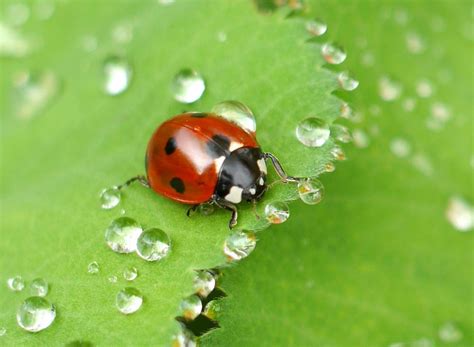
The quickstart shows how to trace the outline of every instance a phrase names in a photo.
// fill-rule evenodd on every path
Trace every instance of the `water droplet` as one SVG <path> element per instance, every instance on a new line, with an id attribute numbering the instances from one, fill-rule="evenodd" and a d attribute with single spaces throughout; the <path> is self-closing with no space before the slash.
<path id="1" fill-rule="evenodd" d="M 14 3 L 10 5 L 6 8 L 5 15 L 5 17 L 7 21 L 10 25 L 16 26 L 20 26 L 24 24 L 28 20 L 30 15 L 30 10 L 29 8 L 26 4 L 18 2 L 20 3 Z"/>
<path id="2" fill-rule="evenodd" d="M 213 300 L 209 302 L 208 302 L 205 307 L 202 313 L 205 316 L 212 320 L 217 320 L 219 314 L 221 310 L 220 304 L 218 300 Z"/>
<path id="3" fill-rule="evenodd" d="M 136 279 L 138 275 L 138 270 L 134 267 L 128 267 L 123 271 L 123 275 L 124 279 L 128 281 L 132 281 Z"/>
<path id="4" fill-rule="evenodd" d="M 446 322 L 440 326 L 438 333 L 438 335 L 441 341 L 445 343 L 456 343 L 461 341 L 463 337 L 463 334 L 460 328 L 453 322 Z"/>
<path id="5" fill-rule="evenodd" d="M 43 1 L 45 0 L 35 3 L 34 11 L 36 15 L 39 20 L 49 20 L 53 15 L 55 11 L 55 4 L 51 1 Z"/>
<path id="6" fill-rule="evenodd" d="M 112 221 L 112 222 L 106 230 L 105 236 L 106 242 L 111 249 L 116 252 L 121 253 L 129 253 L 134 252 L 137 248 L 137 240 L 142 232 L 142 229 L 138 222 L 131 218 L 127 217 L 120 217 Z"/>
<path id="7" fill-rule="evenodd" d="M 289 218 L 290 214 L 288 205 L 285 202 L 281 201 L 275 201 L 277 202 L 272 202 L 266 205 L 265 208 L 265 216 L 268 221 L 273 224 L 279 224 L 283 223 Z"/>
<path id="8" fill-rule="evenodd" d="M 334 164 L 335 163 L 330 162 L 328 163 L 324 166 L 324 171 L 328 173 L 334 172 L 336 168 Z"/>
<path id="9" fill-rule="evenodd" d="M 38 296 L 43 297 L 47 295 L 49 288 L 49 286 L 47 282 L 42 278 L 36 278 L 31 282 L 30 287 L 31 294 L 34 296 Z"/>
<path id="10" fill-rule="evenodd" d="M 207 297 L 212 290 L 214 290 L 216 282 L 214 277 L 213 274 L 208 271 L 204 270 L 200 271 L 199 271 L 194 279 L 194 289 L 197 294 L 201 297 L 203 298 Z"/>
<path id="11" fill-rule="evenodd" d="M 116 306 L 119 311 L 124 314 L 131 314 L 137 311 L 141 306 L 143 301 L 143 297 L 141 293 L 138 289 L 131 287 L 126 287 L 118 292 L 116 299 Z"/>
<path id="12" fill-rule="evenodd" d="M 333 124 L 330 129 L 331 133 L 335 140 L 336 140 L 343 143 L 348 143 L 350 142 L 352 138 L 350 133 L 347 127 L 344 126 L 339 124 Z"/>
<path id="13" fill-rule="evenodd" d="M 312 35 L 315 36 L 322 36 L 327 30 L 327 24 L 321 20 L 317 19 L 313 19 L 315 20 L 311 20 L 307 21 L 305 26 L 307 31 Z"/>
<path id="14" fill-rule="evenodd" d="M 224 253 L 228 258 L 229 261 L 234 261 L 242 259 L 246 257 L 255 249 L 256 243 L 256 238 L 255 234 L 251 232 L 237 231 L 233 231 L 226 240 L 224 244 Z"/>
<path id="15" fill-rule="evenodd" d="M 324 60 L 330 64 L 341 64 L 346 59 L 347 55 L 343 48 L 336 44 L 326 43 L 322 45 L 322 46 L 321 50 Z"/>
<path id="16" fill-rule="evenodd" d="M 201 204 L 198 206 L 198 210 L 201 215 L 207 216 L 211 215 L 215 212 L 215 208 L 214 205 L 210 204 Z"/>
<path id="17" fill-rule="evenodd" d="M 171 88 L 174 98 L 178 101 L 182 103 L 192 103 L 200 99 L 203 94 L 205 90 L 205 83 L 203 77 L 197 72 L 191 69 L 181 69 L 175 76 L 172 83 Z"/>
<path id="18" fill-rule="evenodd" d="M 118 205 L 120 203 L 121 197 L 121 192 L 115 185 L 114 187 L 103 189 L 101 193 L 100 192 L 100 197 L 101 207 L 104 209 L 111 209 Z"/>
<path id="19" fill-rule="evenodd" d="M 88 273 L 92 274 L 96 274 L 98 273 L 100 269 L 99 264 L 95 261 L 94 261 L 88 264 Z"/>
<path id="20" fill-rule="evenodd" d="M 172 341 L 171 346 L 174 347 L 195 347 L 197 346 L 195 337 L 189 330 L 182 328 L 182 330 L 178 333 L 172 337 Z"/>
<path id="21" fill-rule="evenodd" d="M 296 135 L 299 141 L 306 146 L 311 147 L 320 147 L 324 145 L 330 136 L 330 130 L 328 124 L 323 120 L 319 118 L 314 117 L 310 117 L 305 119 L 299 123 L 296 129 Z"/>
<path id="22" fill-rule="evenodd" d="M 98 41 L 96 37 L 95 36 L 87 35 L 81 39 L 81 45 L 83 49 L 87 52 L 92 52 L 96 50 L 98 46 Z"/>
<path id="23" fill-rule="evenodd" d="M 46 299 L 41 297 L 34 296 L 26 299 L 21 305 L 17 311 L 17 315 L 16 316 L 18 325 L 25 330 L 32 332 L 37 332 L 47 328 L 51 325 L 54 320 L 56 316 L 56 311 L 54 306 Z"/>
<path id="24" fill-rule="evenodd" d="M 464 232 L 468 231 L 474 228 L 474 207 L 472 206 L 465 200 L 460 197 L 453 196 L 449 200 L 447 208 L 445 212 L 446 217 L 453 227 L 459 231 Z"/>
<path id="25" fill-rule="evenodd" d="M 112 96 L 121 94 L 127 90 L 130 84 L 132 76 L 132 69 L 128 62 L 124 59 L 116 56 L 113 56 L 106 59 L 103 66 L 104 77 L 104 81 L 103 88 L 105 93 Z"/>
<path id="26" fill-rule="evenodd" d="M 423 40 L 422 39 L 418 34 L 411 32 L 406 35 L 406 42 L 407 48 L 409 52 L 414 54 L 418 54 L 422 53 L 425 49 L 425 45 Z"/>
<path id="27" fill-rule="evenodd" d="M 118 276 L 112 275 L 108 277 L 108 281 L 111 283 L 117 283 L 118 278 L 116 277 Z"/>
<path id="28" fill-rule="evenodd" d="M 393 101 L 399 98 L 401 94 L 402 90 L 401 85 L 393 80 L 387 77 L 382 77 L 379 81 L 379 94 L 383 101 Z"/>
<path id="29" fill-rule="evenodd" d="M 114 41 L 120 44 L 124 44 L 128 43 L 132 40 L 133 36 L 133 26 L 129 23 L 121 23 L 114 27 L 112 31 L 112 37 Z"/>
<path id="30" fill-rule="evenodd" d="M 342 103 L 341 105 L 340 112 L 340 116 L 343 118 L 347 119 L 351 119 L 353 116 L 353 112 L 350 106 L 346 103 Z"/>
<path id="31" fill-rule="evenodd" d="M 431 105 L 431 112 L 430 116 L 427 120 L 427 125 L 430 129 L 434 130 L 438 130 L 442 128 L 447 121 L 451 118 L 451 110 L 444 104 L 440 102 L 436 102 Z"/>
<path id="32" fill-rule="evenodd" d="M 433 172 L 433 167 L 429 159 L 424 155 L 420 153 L 416 153 L 411 159 L 413 166 L 423 174 L 427 176 L 431 176 Z"/>
<path id="33" fill-rule="evenodd" d="M 56 75 L 50 71 L 43 71 L 45 72 L 34 73 L 24 72 L 17 75 L 14 80 L 14 102 L 15 112 L 18 117 L 24 119 L 29 119 L 38 114 L 52 101 L 59 91 L 60 83 Z"/>
<path id="34" fill-rule="evenodd" d="M 365 148 L 369 146 L 370 142 L 370 140 L 366 132 L 360 129 L 355 129 L 352 134 L 353 140 L 354 143 L 356 147 L 363 148 Z"/>
<path id="35" fill-rule="evenodd" d="M 0 22 L 0 56 L 18 58 L 26 56 L 30 51 L 30 43 L 21 35 L 13 29 Z"/>
<path id="36" fill-rule="evenodd" d="M 411 146 L 408 142 L 408 141 L 402 138 L 396 138 L 392 140 L 390 144 L 390 148 L 393 154 L 395 154 L 397 157 L 404 158 L 409 156 L 411 152 Z"/>
<path id="37" fill-rule="evenodd" d="M 309 179 L 302 181 L 298 183 L 298 193 L 302 201 L 307 204 L 311 205 L 318 204 L 323 199 L 324 193 L 324 187 L 322 183 L 318 179 L 314 178 L 309 178 Z"/>
<path id="38" fill-rule="evenodd" d="M 0 327 L 0 337 L 5 336 L 7 331 L 8 330 L 4 327 Z"/>
<path id="39" fill-rule="evenodd" d="M 344 151 L 343 151 L 341 147 L 337 146 L 334 146 L 331 150 L 330 152 L 333 157 L 337 160 L 343 161 L 341 160 L 346 160 L 346 156 Z"/>
<path id="40" fill-rule="evenodd" d="M 151 228 L 144 231 L 140 236 L 137 241 L 137 254 L 143 259 L 150 261 L 155 261 L 160 260 L 165 257 L 169 254 L 171 245 L 171 241 L 168 235 L 163 231 L 159 229 L 155 228 Z"/>
<path id="41" fill-rule="evenodd" d="M 338 81 L 341 88 L 347 91 L 351 91 L 356 89 L 359 85 L 359 81 L 356 80 L 351 77 L 350 77 L 348 72 L 340 72 L 338 76 Z"/>
<path id="42" fill-rule="evenodd" d="M 430 81 L 429 81 L 425 79 L 418 81 L 418 82 L 416 86 L 416 91 L 419 97 L 426 98 L 432 96 L 433 92 L 433 87 Z"/>
<path id="43" fill-rule="evenodd" d="M 15 291 L 21 291 L 24 289 L 25 285 L 25 283 L 22 277 L 20 276 L 17 276 L 10 278 L 7 280 L 7 284 L 10 290 Z"/>
<path id="44" fill-rule="evenodd" d="M 402 106 L 405 111 L 409 112 L 413 111 L 416 105 L 416 99 L 412 98 L 406 98 L 403 102 Z"/>
<path id="45" fill-rule="evenodd" d="M 181 301 L 180 308 L 183 317 L 187 320 L 193 320 L 201 313 L 202 309 L 202 303 L 200 299 L 197 295 L 191 295 Z"/>
<path id="46" fill-rule="evenodd" d="M 217 34 L 217 40 L 222 43 L 226 42 L 227 40 L 227 34 L 225 32 L 221 31 L 220 30 Z"/>
<path id="47" fill-rule="evenodd" d="M 230 121 L 235 123 L 245 130 L 252 133 L 256 131 L 256 121 L 253 113 L 248 106 L 238 101 L 230 100 L 219 103 L 212 108 L 211 112 L 216 114 Z"/>
<path id="48" fill-rule="evenodd" d="M 369 67 L 373 66 L 375 62 L 375 58 L 372 52 L 364 52 L 361 57 L 361 62 L 364 66 Z"/>

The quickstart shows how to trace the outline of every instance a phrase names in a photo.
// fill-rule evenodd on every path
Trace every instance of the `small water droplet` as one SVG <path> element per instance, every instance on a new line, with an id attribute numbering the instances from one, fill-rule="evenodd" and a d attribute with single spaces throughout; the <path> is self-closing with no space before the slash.
<path id="1" fill-rule="evenodd" d="M 319 19 L 313 19 L 315 20 L 311 20 L 307 21 L 305 25 L 306 29 L 311 35 L 316 36 L 322 36 L 327 30 L 327 24 L 321 20 Z"/>
<path id="2" fill-rule="evenodd" d="M 141 306 L 143 302 L 143 297 L 140 291 L 133 287 L 126 287 L 118 292 L 116 296 L 116 306 L 119 311 L 124 314 L 131 314 L 137 311 Z"/>
<path id="3" fill-rule="evenodd" d="M 346 103 L 342 103 L 341 105 L 340 112 L 340 116 L 343 118 L 347 119 L 351 119 L 353 116 L 353 112 L 350 106 Z"/>
<path id="4" fill-rule="evenodd" d="M 354 143 L 356 147 L 363 148 L 365 148 L 369 146 L 370 142 L 370 140 L 366 132 L 361 129 L 355 129 L 352 134 L 353 139 L 353 143 Z"/>
<path id="5" fill-rule="evenodd" d="M 273 224 L 279 224 L 283 223 L 289 218 L 290 214 L 288 204 L 282 201 L 275 201 L 277 202 L 272 202 L 266 205 L 265 208 L 265 216 L 268 221 Z"/>
<path id="6" fill-rule="evenodd" d="M 344 126 L 339 124 L 333 124 L 330 129 L 331 133 L 335 140 L 336 140 L 343 143 L 349 143 L 352 139 L 351 135 L 347 127 Z"/>
<path id="7" fill-rule="evenodd" d="M 441 341 L 445 343 L 456 343 L 461 341 L 463 337 L 463 334 L 461 330 L 457 325 L 456 323 L 449 321 L 450 322 L 446 322 L 440 326 L 438 333 L 438 335 Z"/>
<path id="8" fill-rule="evenodd" d="M 369 67 L 373 66 L 375 62 L 375 58 L 372 52 L 364 52 L 361 57 L 361 62 L 364 66 Z"/>
<path id="9" fill-rule="evenodd" d="M 330 64 L 341 64 L 346 59 L 347 55 L 343 48 L 340 46 L 336 44 L 328 43 L 326 43 L 322 45 L 321 49 L 322 55 L 326 62 Z"/>
<path id="10" fill-rule="evenodd" d="M 133 36 L 133 26 L 129 23 L 121 23 L 119 24 L 113 28 L 112 33 L 112 37 L 114 41 L 120 44 L 124 44 L 128 43 L 132 40 Z"/>
<path id="11" fill-rule="evenodd" d="M 125 59 L 115 56 L 111 56 L 105 60 L 104 65 L 103 63 L 104 81 L 103 88 L 105 93 L 113 96 L 118 95 L 126 91 L 130 84 L 132 76 L 132 69 L 129 63 Z"/>
<path id="12" fill-rule="evenodd" d="M 0 337 L 5 336 L 7 331 L 8 330 L 4 327 L 0 327 Z"/>
<path id="13" fill-rule="evenodd" d="M 126 212 L 125 209 L 122 208 L 120 211 L 120 215 L 125 215 Z"/>
<path id="14" fill-rule="evenodd" d="M 411 146 L 408 142 L 408 141 L 402 138 L 396 138 L 392 140 L 390 144 L 390 148 L 393 154 L 395 154 L 397 157 L 404 158 L 409 156 L 411 152 Z"/>
<path id="15" fill-rule="evenodd" d="M 22 35 L 13 29 L 1 22 L 0 23 L 0 56 L 7 57 L 20 58 L 25 56 L 29 53 L 31 49 L 30 44 Z"/>
<path id="16" fill-rule="evenodd" d="M 411 162 L 416 169 L 418 170 L 423 174 L 427 176 L 431 176 L 433 172 L 433 167 L 430 160 L 424 155 L 420 153 L 416 153 L 411 159 Z"/>
<path id="17" fill-rule="evenodd" d="M 34 296 L 38 296 L 43 297 L 47 295 L 49 288 L 49 286 L 47 282 L 42 278 L 36 278 L 31 282 L 30 287 L 31 294 Z"/>
<path id="18" fill-rule="evenodd" d="M 137 240 L 142 232 L 142 229 L 138 222 L 131 218 L 127 217 L 120 217 L 112 221 L 105 233 L 105 238 L 106 242 L 111 249 L 116 252 L 121 253 L 129 253 L 134 252 L 137 248 Z"/>
<path id="19" fill-rule="evenodd" d="M 22 277 L 20 276 L 17 276 L 10 278 L 7 280 L 7 284 L 10 290 L 15 291 L 21 291 L 24 289 L 25 285 L 25 283 Z"/>
<path id="20" fill-rule="evenodd" d="M 128 267 L 123 271 L 123 275 L 124 279 L 128 281 L 132 281 L 136 279 L 138 275 L 138 271 L 137 268 L 133 267 Z"/>
<path id="21" fill-rule="evenodd" d="M 26 299 L 21 305 L 17 311 L 17 315 L 16 316 L 18 325 L 25 330 L 32 332 L 37 332 L 47 328 L 51 325 L 54 320 L 56 316 L 56 311 L 54 306 L 46 299 L 41 297 L 34 296 Z"/>
<path id="22" fill-rule="evenodd" d="M 46 0 L 41 1 L 35 2 L 34 11 L 36 15 L 39 20 L 48 20 L 52 17 L 54 13 L 56 8 L 54 2 Z"/>
<path id="23" fill-rule="evenodd" d="M 226 42 L 227 40 L 227 34 L 225 32 L 221 31 L 220 30 L 217 34 L 217 40 L 222 43 Z"/>
<path id="24" fill-rule="evenodd" d="M 386 77 L 382 77 L 379 81 L 379 96 L 385 101 L 393 101 L 399 98 L 401 94 L 402 90 L 402 88 L 400 84 L 389 78 L 385 76 Z"/>
<path id="25" fill-rule="evenodd" d="M 412 112 L 415 108 L 416 104 L 416 99 L 412 98 L 407 98 L 403 101 L 402 105 L 403 109 L 408 112 Z"/>
<path id="26" fill-rule="evenodd" d="M 94 261 L 88 264 L 88 273 L 91 274 L 97 274 L 99 272 L 100 268 L 99 264 L 95 261 Z"/>
<path id="27" fill-rule="evenodd" d="M 168 255 L 170 251 L 171 245 L 171 241 L 168 235 L 163 231 L 157 228 L 151 228 L 144 231 L 140 236 L 137 241 L 137 254 L 143 259 L 150 261 L 155 261 L 160 260 Z"/>
<path id="28" fill-rule="evenodd" d="M 335 163 L 330 162 L 328 163 L 324 166 L 324 171 L 328 173 L 334 172 L 336 168 L 334 164 Z"/>
<path id="29" fill-rule="evenodd" d="M 228 258 L 229 261 L 234 261 L 242 259 L 246 257 L 255 249 L 256 243 L 256 238 L 255 234 L 251 232 L 237 231 L 233 231 L 227 238 L 224 244 L 224 253 Z"/>
<path id="30" fill-rule="evenodd" d="M 470 205 L 467 201 L 460 197 L 454 196 L 449 199 L 448 205 L 445 212 L 446 217 L 453 227 L 459 231 L 464 232 L 469 231 L 474 228 L 474 207 Z"/>
<path id="31" fill-rule="evenodd" d="M 202 314 L 212 320 L 217 320 L 218 318 L 218 316 L 221 310 L 220 304 L 218 300 L 213 300 L 209 302 L 208 302 L 204 308 Z"/>
<path id="32" fill-rule="evenodd" d="M 174 347 L 195 347 L 197 346 L 195 337 L 189 330 L 182 328 L 181 331 L 172 337 L 171 346 Z"/>
<path id="33" fill-rule="evenodd" d="M 431 112 L 430 116 L 427 120 L 427 125 L 430 129 L 434 130 L 438 130 L 442 128 L 445 124 L 451 117 L 451 110 L 444 104 L 440 102 L 436 102 L 431 105 Z"/>
<path id="34" fill-rule="evenodd" d="M 116 186 L 112 186 L 114 187 L 103 189 L 101 193 L 100 192 L 100 197 L 101 207 L 104 209 L 111 209 L 118 205 L 120 203 L 121 197 L 121 192 Z"/>
<path id="35" fill-rule="evenodd" d="M 422 53 L 425 49 L 425 44 L 421 37 L 416 33 L 411 32 L 407 34 L 405 39 L 406 41 L 407 48 L 409 52 L 414 54 L 418 54 Z"/>
<path id="36" fill-rule="evenodd" d="M 9 5 L 6 9 L 5 14 L 6 21 L 11 25 L 16 26 L 20 26 L 27 22 L 30 16 L 30 10 L 28 6 L 26 4 L 18 2 L 19 3 L 14 3 Z"/>
<path id="37" fill-rule="evenodd" d="M 300 142 L 306 146 L 311 147 L 320 147 L 324 145 L 330 136 L 330 130 L 328 124 L 323 120 L 319 118 L 314 117 L 310 117 L 305 119 L 299 123 L 296 129 L 296 136 Z"/>
<path id="38" fill-rule="evenodd" d="M 98 40 L 95 36 L 89 35 L 85 35 L 81 40 L 81 45 L 84 50 L 85 51 L 90 53 L 96 50 L 98 46 Z"/>
<path id="39" fill-rule="evenodd" d="M 433 87 L 430 81 L 429 81 L 425 79 L 418 81 L 418 82 L 416 86 L 416 91 L 419 97 L 423 98 L 427 98 L 432 96 L 433 92 Z"/>
<path id="40" fill-rule="evenodd" d="M 344 151 L 343 151 L 341 147 L 337 146 L 334 146 L 331 150 L 330 152 L 333 157 L 337 160 L 343 161 L 341 160 L 346 160 L 346 156 Z"/>
<path id="41" fill-rule="evenodd" d="M 350 76 L 348 72 L 340 72 L 338 76 L 338 81 L 341 88 L 347 91 L 351 91 L 356 89 L 359 85 L 359 81 L 356 80 L 351 77 Z"/>
<path id="42" fill-rule="evenodd" d="M 256 121 L 253 113 L 248 106 L 238 101 L 233 100 L 229 100 L 217 104 L 212 108 L 211 112 L 216 114 L 230 121 L 235 123 L 245 130 L 252 133 L 256 132 Z"/>
<path id="43" fill-rule="evenodd" d="M 201 313 L 202 309 L 202 303 L 200 299 L 197 295 L 191 295 L 181 301 L 180 308 L 183 317 L 187 320 L 193 320 Z"/>
<path id="44" fill-rule="evenodd" d="M 324 193 L 324 187 L 322 183 L 318 179 L 314 178 L 309 178 L 309 179 L 302 181 L 298 183 L 298 193 L 302 201 L 307 204 L 311 205 L 318 204 L 323 199 Z"/>
<path id="45" fill-rule="evenodd" d="M 187 68 L 179 71 L 175 76 L 172 82 L 171 88 L 174 98 L 178 101 L 182 103 L 192 103 L 200 99 L 203 94 L 205 90 L 205 83 L 203 77 L 196 71 Z"/>
<path id="46" fill-rule="evenodd" d="M 201 215 L 207 216 L 211 215 L 215 212 L 215 208 L 214 205 L 210 204 L 201 204 L 198 206 L 198 210 Z"/>
<path id="47" fill-rule="evenodd" d="M 201 297 L 203 298 L 207 297 L 212 290 L 214 290 L 216 282 L 214 276 L 211 272 L 204 270 L 200 271 L 199 270 L 194 280 L 194 284 L 193 282 L 195 292 Z"/>
<path id="48" fill-rule="evenodd" d="M 111 283 L 117 283 L 118 278 L 116 277 L 118 276 L 112 275 L 108 277 L 108 281 Z"/>

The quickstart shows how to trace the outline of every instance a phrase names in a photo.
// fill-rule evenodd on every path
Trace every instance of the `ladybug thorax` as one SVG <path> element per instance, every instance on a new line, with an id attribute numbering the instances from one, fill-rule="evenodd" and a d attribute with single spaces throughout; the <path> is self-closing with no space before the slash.
<path id="1" fill-rule="evenodd" d="M 259 200 L 263 195 L 266 189 L 266 182 L 267 170 L 264 157 L 259 147 L 242 147 L 231 152 L 225 159 L 220 170 L 215 191 L 215 196 L 219 199 L 223 199 L 231 203 L 237 204 L 243 201 Z"/>

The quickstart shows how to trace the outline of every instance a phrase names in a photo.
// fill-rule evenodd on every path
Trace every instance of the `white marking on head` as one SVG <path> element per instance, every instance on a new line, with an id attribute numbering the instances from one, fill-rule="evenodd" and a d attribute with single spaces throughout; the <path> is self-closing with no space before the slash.
<path id="1" fill-rule="evenodd" d="M 250 187 L 249 192 L 251 195 L 255 195 L 256 191 L 256 189 L 255 188 L 251 188 Z"/>
<path id="2" fill-rule="evenodd" d="M 267 168 L 265 163 L 265 159 L 261 158 L 262 159 L 257 160 L 257 164 L 259 168 L 260 172 L 265 173 L 263 174 L 267 174 Z"/>
<path id="3" fill-rule="evenodd" d="M 229 151 L 232 152 L 237 149 L 242 147 L 243 145 L 241 143 L 235 142 L 231 142 L 229 146 Z"/>
<path id="4" fill-rule="evenodd" d="M 214 160 L 216 173 L 219 173 L 223 164 L 223 163 L 225 160 L 225 156 L 222 156 Z"/>
<path id="5" fill-rule="evenodd" d="M 235 186 L 232 186 L 229 192 L 230 193 L 225 196 L 225 200 L 237 204 L 241 202 L 242 200 L 242 195 L 243 189 L 239 187 Z"/>
<path id="6" fill-rule="evenodd" d="M 263 177 L 260 177 L 259 181 L 259 185 L 263 186 L 264 185 L 264 181 Z"/>

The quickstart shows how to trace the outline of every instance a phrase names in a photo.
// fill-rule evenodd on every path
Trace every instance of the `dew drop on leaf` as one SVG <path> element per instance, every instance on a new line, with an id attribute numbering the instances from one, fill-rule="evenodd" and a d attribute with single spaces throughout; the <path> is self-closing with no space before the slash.
<path id="1" fill-rule="evenodd" d="M 229 261 L 234 261 L 242 259 L 246 257 L 255 249 L 256 243 L 256 238 L 255 234 L 251 232 L 239 231 L 233 231 L 227 238 L 224 244 L 224 253 L 228 258 Z"/>
<path id="2" fill-rule="evenodd" d="M 123 275 L 124 279 L 128 281 L 132 281 L 136 279 L 138 275 L 138 269 L 132 266 L 127 268 L 123 271 Z"/>
<path id="3" fill-rule="evenodd" d="M 113 96 L 118 95 L 126 91 L 130 85 L 131 80 L 132 76 L 132 68 L 130 64 L 123 58 L 115 56 L 112 56 L 107 58 L 104 62 L 103 67 L 104 81 L 103 85 L 103 89 L 106 94 Z"/>
<path id="4" fill-rule="evenodd" d="M 195 291 L 200 297 L 204 298 L 208 296 L 211 291 L 215 288 L 216 281 L 213 274 L 211 272 L 204 270 L 202 270 L 197 272 L 193 285 Z"/>
<path id="5" fill-rule="evenodd" d="M 457 325 L 457 324 L 451 321 L 450 321 L 443 323 L 440 327 L 438 331 L 438 335 L 441 341 L 445 343 L 457 343 L 461 341 L 463 337 L 463 334 L 461 330 Z"/>
<path id="6" fill-rule="evenodd" d="M 182 327 L 181 331 L 172 337 L 171 344 L 172 347 L 196 347 L 197 345 L 195 336 L 188 330 Z"/>
<path id="7" fill-rule="evenodd" d="M 418 54 L 422 53 L 425 49 L 425 44 L 421 37 L 416 33 L 410 32 L 406 35 L 405 41 L 406 39 L 406 45 L 409 52 L 414 54 Z"/>
<path id="8" fill-rule="evenodd" d="M 111 222 L 105 233 L 105 239 L 108 246 L 114 251 L 120 253 L 130 253 L 135 251 L 137 247 L 137 240 L 141 233 L 142 233 L 142 229 L 139 223 L 133 219 L 128 217 L 119 217 Z"/>
<path id="9" fill-rule="evenodd" d="M 340 64 L 345 61 L 347 55 L 343 48 L 340 46 L 336 44 L 328 43 L 326 43 L 322 45 L 321 50 L 322 55 L 326 62 L 330 64 Z"/>
<path id="10" fill-rule="evenodd" d="M 416 103 L 416 99 L 412 98 L 405 98 L 402 103 L 402 107 L 405 111 L 410 112 L 411 112 L 415 109 Z"/>
<path id="11" fill-rule="evenodd" d="M 471 230 L 474 226 L 474 207 L 462 198 L 457 196 L 454 196 L 449 199 L 447 207 L 445 213 L 446 217 L 451 224 L 455 229 L 459 231 L 464 232 Z"/>
<path id="12" fill-rule="evenodd" d="M 403 158 L 408 157 L 411 153 L 411 147 L 410 143 L 406 140 L 402 138 L 394 138 L 390 143 L 390 149 L 392 153 L 398 157 Z"/>
<path id="13" fill-rule="evenodd" d="M 351 142 L 352 138 L 348 128 L 342 125 L 338 124 L 333 124 L 330 129 L 330 131 L 335 140 L 343 143 L 347 143 Z"/>
<path id="14" fill-rule="evenodd" d="M 366 132 L 361 129 L 355 129 L 352 134 L 353 140 L 354 145 L 359 148 L 365 148 L 369 146 L 370 140 Z"/>
<path id="15" fill-rule="evenodd" d="M 18 292 L 18 291 L 22 291 L 24 289 L 25 285 L 24 279 L 20 276 L 15 276 L 8 279 L 7 280 L 7 285 L 10 290 Z"/>
<path id="16" fill-rule="evenodd" d="M 202 309 L 202 303 L 200 298 L 196 295 L 191 295 L 181 301 L 180 306 L 181 315 L 187 320 L 193 320 L 201 313 Z"/>
<path id="17" fill-rule="evenodd" d="M 342 72 L 338 74 L 338 82 L 340 86 L 343 90 L 350 91 L 354 90 L 358 87 L 359 83 L 360 82 L 356 80 L 351 77 L 350 76 L 348 72 Z"/>
<path id="18" fill-rule="evenodd" d="M 330 129 L 327 123 L 323 120 L 319 118 L 315 117 L 311 117 L 305 119 L 299 123 L 296 129 L 296 135 L 299 141 L 306 146 L 311 147 L 320 147 L 324 145 L 330 136 Z"/>
<path id="19" fill-rule="evenodd" d="M 209 302 L 208 302 L 204 308 L 203 313 L 203 315 L 207 317 L 212 320 L 217 320 L 219 314 L 221 310 L 220 304 L 218 300 L 213 300 Z"/>
<path id="20" fill-rule="evenodd" d="M 143 302 L 143 297 L 141 293 L 138 289 L 131 287 L 126 287 L 118 292 L 116 296 L 116 306 L 119 311 L 124 314 L 131 314 L 137 311 L 141 306 Z"/>
<path id="21" fill-rule="evenodd" d="M 289 208 L 287 203 L 282 201 L 276 201 L 268 204 L 265 207 L 264 214 L 265 212 L 265 219 L 272 224 L 279 224 L 283 223 L 288 219 L 290 215 Z"/>
<path id="22" fill-rule="evenodd" d="M 206 89 L 204 79 L 198 72 L 188 68 L 179 71 L 175 76 L 172 82 L 171 86 L 171 90 L 173 95 L 176 100 L 180 102 L 185 104 L 192 103 L 200 99 Z"/>
<path id="23" fill-rule="evenodd" d="M 111 209 L 115 207 L 120 203 L 121 197 L 121 192 L 118 188 L 114 186 L 114 187 L 103 189 L 101 193 L 100 194 L 100 199 L 101 207 L 104 209 Z"/>
<path id="24" fill-rule="evenodd" d="M 337 146 L 334 146 L 331 150 L 330 152 L 333 157 L 337 160 L 343 161 L 341 160 L 346 160 L 346 156 L 344 151 L 343 151 L 341 147 Z"/>
<path id="25" fill-rule="evenodd" d="M 117 283 L 118 278 L 116 277 L 118 276 L 113 275 L 108 277 L 108 281 L 111 283 Z"/>
<path id="26" fill-rule="evenodd" d="M 18 325 L 25 330 L 31 332 L 38 332 L 50 326 L 56 317 L 56 311 L 54 306 L 46 299 L 41 297 L 34 296 L 28 298 L 22 303 L 17 311 L 17 315 L 16 316 Z"/>
<path id="27" fill-rule="evenodd" d="M 433 95 L 433 87 L 430 81 L 429 81 L 425 79 L 421 79 L 416 85 L 416 91 L 419 97 L 423 98 L 427 98 Z"/>
<path id="28" fill-rule="evenodd" d="M 94 261 L 88 264 L 88 273 L 91 274 L 96 274 L 100 271 L 100 267 L 98 263 L 95 261 Z"/>
<path id="29" fill-rule="evenodd" d="M 256 121 L 253 113 L 248 106 L 238 101 L 232 100 L 228 100 L 217 104 L 212 108 L 211 112 L 216 114 L 238 125 L 245 130 L 252 133 L 256 132 Z"/>
<path id="30" fill-rule="evenodd" d="M 313 178 L 309 178 L 309 179 L 302 181 L 298 183 L 298 193 L 302 201 L 307 204 L 312 205 L 319 204 L 317 203 L 321 202 L 324 196 L 324 187 L 320 180 Z"/>
<path id="31" fill-rule="evenodd" d="M 314 19 L 312 20 L 308 20 L 305 25 L 306 29 L 311 35 L 316 36 L 322 36 L 327 30 L 327 24 L 321 20 L 319 19 Z"/>
<path id="32" fill-rule="evenodd" d="M 49 287 L 48 283 L 42 278 L 36 278 L 31 282 L 30 287 L 30 291 L 33 296 L 45 297 L 48 293 Z"/>
<path id="33" fill-rule="evenodd" d="M 401 85 L 397 82 L 393 80 L 388 77 L 384 76 L 379 81 L 378 87 L 379 95 L 383 101 L 393 101 L 399 98 L 401 94 L 402 90 L 402 89 Z"/>
<path id="34" fill-rule="evenodd" d="M 353 116 L 353 112 L 350 106 L 346 103 L 342 103 L 341 107 L 340 108 L 340 116 L 343 118 L 347 119 L 351 119 Z"/>
<path id="35" fill-rule="evenodd" d="M 167 233 L 157 228 L 151 228 L 144 231 L 139 237 L 136 244 L 136 250 L 138 255 L 143 259 L 149 261 L 156 261 L 160 260 L 168 255 L 170 251 L 171 247 L 171 241 Z"/>

